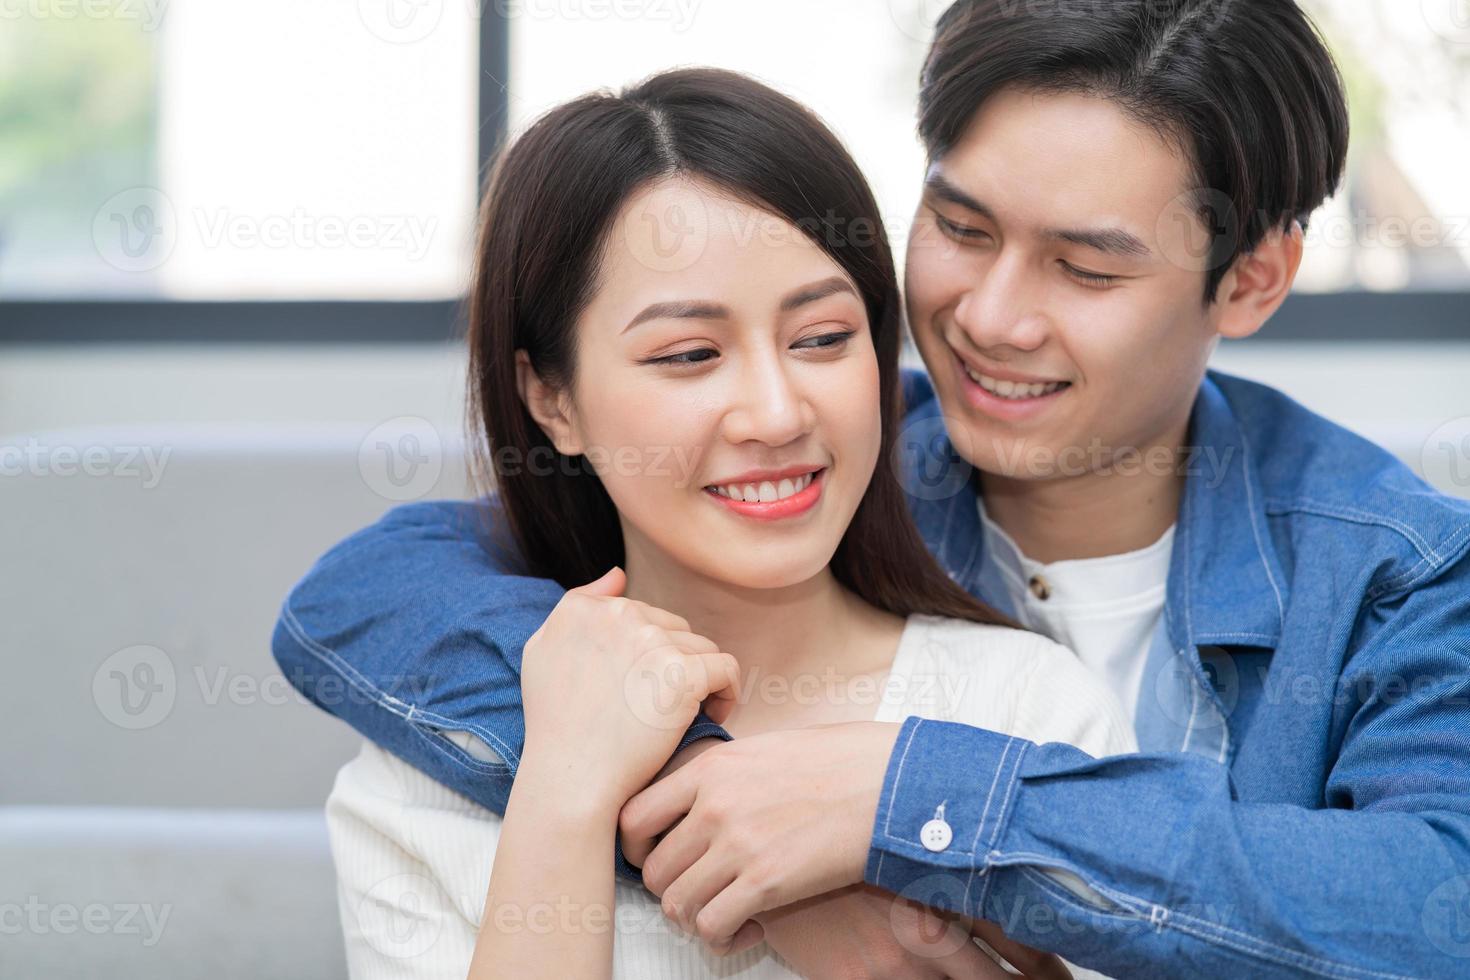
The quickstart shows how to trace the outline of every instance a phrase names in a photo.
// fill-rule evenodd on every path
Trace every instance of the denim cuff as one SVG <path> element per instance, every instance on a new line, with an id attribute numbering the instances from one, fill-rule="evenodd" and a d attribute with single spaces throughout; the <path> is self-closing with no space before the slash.
<path id="1" fill-rule="evenodd" d="M 694 742 L 704 738 L 716 738 L 726 742 L 732 740 L 732 736 L 720 726 L 709 719 L 701 712 L 682 738 L 675 751 L 674 755 Z M 618 877 L 637 884 L 642 885 L 641 870 L 628 862 L 621 848 L 620 834 L 615 841 L 615 869 Z"/>
<path id="2" fill-rule="evenodd" d="M 725 741 L 731 741 L 733 737 L 719 725 L 710 720 L 706 715 L 701 712 L 687 731 L 676 748 L 675 754 L 694 742 L 704 738 L 712 737 Z"/>
<path id="3" fill-rule="evenodd" d="M 908 717 L 901 728 L 888 765 L 876 815 L 864 880 L 901 896 L 975 917 L 983 904 L 992 854 L 1011 812 L 1021 764 L 1031 744 L 1025 740 L 960 724 Z"/>

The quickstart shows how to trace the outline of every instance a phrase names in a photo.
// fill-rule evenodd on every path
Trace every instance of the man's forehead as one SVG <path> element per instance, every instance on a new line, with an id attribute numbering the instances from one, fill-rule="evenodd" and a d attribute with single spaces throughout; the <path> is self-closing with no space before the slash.
<path id="1" fill-rule="evenodd" d="M 969 183 L 986 183 L 989 192 L 1019 195 L 1024 189 L 1028 198 L 1076 204 L 1079 196 L 1118 208 L 1130 205 L 1156 206 L 1186 190 L 1193 182 L 1193 165 L 1176 141 L 1132 116 L 1111 99 L 1083 93 L 1008 91 L 995 95 L 977 110 L 961 137 L 936 164 L 950 181 L 962 187 Z"/>

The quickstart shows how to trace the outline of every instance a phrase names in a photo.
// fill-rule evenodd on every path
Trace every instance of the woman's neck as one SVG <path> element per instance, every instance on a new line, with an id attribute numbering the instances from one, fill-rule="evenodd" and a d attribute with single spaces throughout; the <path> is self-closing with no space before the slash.
<path id="1" fill-rule="evenodd" d="M 674 563 L 662 555 L 649 555 L 631 547 L 626 560 L 627 596 L 682 616 L 690 622 L 692 631 L 708 638 L 739 661 L 743 679 L 758 686 L 761 678 L 774 676 L 788 681 L 799 676 L 830 674 L 849 676 L 888 667 L 893 649 L 883 653 L 885 638 L 897 638 L 903 619 L 874 608 L 842 587 L 827 567 L 808 580 L 781 588 L 746 588 L 711 579 Z"/>

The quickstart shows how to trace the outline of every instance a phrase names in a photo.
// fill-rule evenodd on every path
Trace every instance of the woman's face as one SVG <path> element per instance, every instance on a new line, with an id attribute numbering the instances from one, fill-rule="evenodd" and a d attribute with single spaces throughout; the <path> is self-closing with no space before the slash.
<path id="1" fill-rule="evenodd" d="M 808 580 L 828 565 L 870 481 L 880 451 L 879 371 L 864 304 L 842 268 L 793 225 L 696 181 L 676 178 L 655 183 L 628 200 L 609 236 L 594 295 L 577 324 L 576 375 L 570 389 L 556 394 L 559 419 L 541 422 L 563 453 L 587 455 L 620 513 L 629 567 L 674 568 L 745 588 L 776 588 Z"/>

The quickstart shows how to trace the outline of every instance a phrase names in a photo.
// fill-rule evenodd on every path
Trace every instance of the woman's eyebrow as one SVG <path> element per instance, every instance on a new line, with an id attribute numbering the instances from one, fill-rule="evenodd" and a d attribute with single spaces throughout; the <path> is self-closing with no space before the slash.
<path id="1" fill-rule="evenodd" d="M 651 304 L 635 316 L 623 329 L 622 334 L 647 321 L 657 319 L 729 319 L 732 315 L 728 307 L 707 301 L 686 301 L 660 302 Z"/>
<path id="2" fill-rule="evenodd" d="M 714 302 L 693 300 L 653 302 L 634 317 L 620 332 L 624 333 L 645 322 L 656 319 L 699 319 L 718 320 L 731 319 L 733 315 L 728 307 Z M 857 297 L 856 289 L 842 276 L 834 276 L 798 288 L 782 299 L 779 307 L 782 312 L 787 312 L 830 296 L 845 292 Z"/>
<path id="3" fill-rule="evenodd" d="M 826 279 L 798 288 L 787 295 L 781 302 L 779 308 L 783 312 L 788 312 L 810 303 L 844 292 L 857 297 L 856 289 L 843 277 L 833 276 Z"/>

